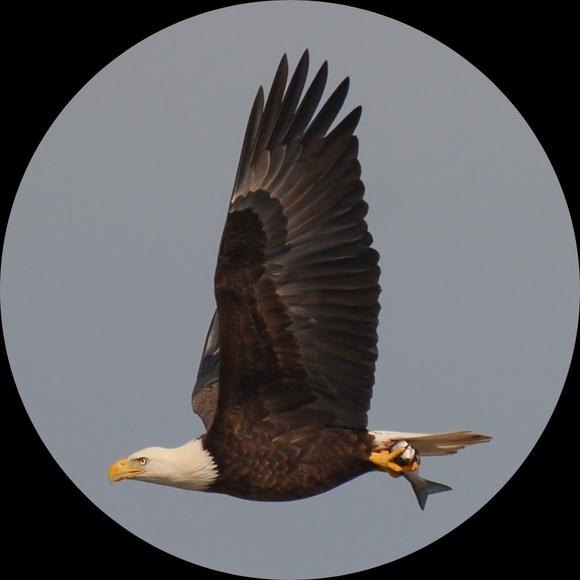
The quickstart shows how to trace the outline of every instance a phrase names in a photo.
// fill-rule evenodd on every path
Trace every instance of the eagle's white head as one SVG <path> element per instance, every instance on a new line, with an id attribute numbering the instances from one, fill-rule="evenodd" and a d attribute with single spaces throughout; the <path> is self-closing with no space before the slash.
<path id="1" fill-rule="evenodd" d="M 127 458 L 123 458 L 114 463 L 109 470 L 109 481 L 113 483 L 125 479 L 132 479 L 187 489 L 201 491 L 205 490 L 218 478 L 218 471 L 216 463 L 210 453 L 204 449 L 200 438 L 190 441 L 181 447 L 173 448 L 150 447 L 134 453 Z"/>

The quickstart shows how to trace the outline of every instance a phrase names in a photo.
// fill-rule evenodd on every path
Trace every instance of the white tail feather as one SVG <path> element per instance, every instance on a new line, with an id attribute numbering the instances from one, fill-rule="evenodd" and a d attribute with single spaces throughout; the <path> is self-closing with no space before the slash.
<path id="1" fill-rule="evenodd" d="M 432 456 L 452 454 L 467 446 L 490 441 L 491 437 L 484 435 L 474 433 L 470 431 L 457 431 L 431 434 L 417 433 L 410 433 L 390 431 L 370 431 L 375 438 L 378 447 L 387 446 L 396 441 L 405 440 L 422 456 Z"/>

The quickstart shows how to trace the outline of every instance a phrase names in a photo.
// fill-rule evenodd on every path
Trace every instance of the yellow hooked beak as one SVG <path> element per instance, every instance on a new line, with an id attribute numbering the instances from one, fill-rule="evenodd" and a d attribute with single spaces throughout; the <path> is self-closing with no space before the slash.
<path id="1" fill-rule="evenodd" d="M 113 464 L 109 469 L 108 476 L 110 483 L 118 482 L 124 479 L 130 479 L 146 471 L 140 467 L 135 466 L 128 458 L 122 458 Z"/>

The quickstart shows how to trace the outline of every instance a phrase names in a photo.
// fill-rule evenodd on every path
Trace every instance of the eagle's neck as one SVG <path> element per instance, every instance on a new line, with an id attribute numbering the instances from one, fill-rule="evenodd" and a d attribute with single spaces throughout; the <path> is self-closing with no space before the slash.
<path id="1" fill-rule="evenodd" d="M 190 490 L 204 491 L 208 489 L 218 476 L 217 466 L 212 456 L 203 446 L 201 438 L 196 438 L 177 448 L 163 449 L 164 468 L 163 478 L 155 482 L 163 484 Z"/>

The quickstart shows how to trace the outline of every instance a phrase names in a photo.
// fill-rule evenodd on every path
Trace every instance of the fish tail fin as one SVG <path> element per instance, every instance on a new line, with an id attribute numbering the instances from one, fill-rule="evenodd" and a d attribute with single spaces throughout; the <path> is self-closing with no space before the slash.
<path id="1" fill-rule="evenodd" d="M 421 509 L 424 510 L 428 495 L 451 490 L 452 488 L 447 485 L 428 480 L 422 477 L 416 472 L 406 472 L 402 475 L 409 481 L 416 496 Z"/>

